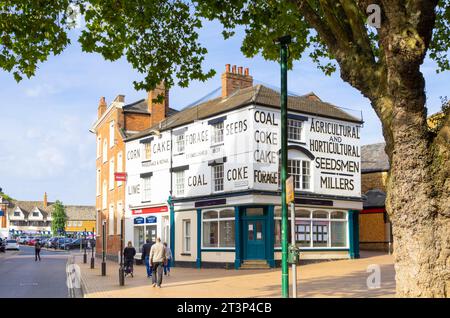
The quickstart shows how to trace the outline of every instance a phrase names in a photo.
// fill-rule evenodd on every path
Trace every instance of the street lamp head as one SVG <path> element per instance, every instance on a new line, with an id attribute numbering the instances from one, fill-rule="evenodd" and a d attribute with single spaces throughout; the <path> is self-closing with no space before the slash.
<path id="1" fill-rule="evenodd" d="M 280 37 L 274 40 L 273 43 L 277 45 L 285 45 L 290 44 L 292 39 L 291 35 L 286 35 L 281 37 Z"/>

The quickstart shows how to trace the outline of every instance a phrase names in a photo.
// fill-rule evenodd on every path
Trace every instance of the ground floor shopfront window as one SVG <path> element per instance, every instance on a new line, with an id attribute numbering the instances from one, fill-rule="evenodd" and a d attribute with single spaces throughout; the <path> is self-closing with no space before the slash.
<path id="1" fill-rule="evenodd" d="M 348 229 L 347 212 L 343 211 L 309 210 L 300 208 L 295 210 L 295 239 L 298 246 L 305 248 L 344 248 L 348 247 Z M 275 215 L 274 219 L 275 227 L 274 231 L 275 235 L 275 247 L 281 248 L 281 207 L 275 208 Z M 291 219 L 289 216 L 288 221 L 288 233 L 291 234 Z"/>
<path id="2" fill-rule="evenodd" d="M 147 224 L 145 225 L 135 225 L 134 228 L 134 246 L 139 253 L 141 250 L 143 245 L 146 241 L 148 239 L 152 242 L 156 242 L 157 234 L 157 225 L 155 224 Z"/>
<path id="3" fill-rule="evenodd" d="M 212 210 L 204 211 L 202 216 L 203 224 L 203 238 L 202 242 L 203 248 L 235 248 L 235 221 L 234 210 L 230 209 L 225 209 L 223 210 Z"/>

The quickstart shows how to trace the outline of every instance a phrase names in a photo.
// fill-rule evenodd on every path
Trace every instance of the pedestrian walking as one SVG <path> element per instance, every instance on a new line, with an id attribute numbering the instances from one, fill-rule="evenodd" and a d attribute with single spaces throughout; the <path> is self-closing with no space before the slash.
<path id="1" fill-rule="evenodd" d="M 124 249 L 125 267 L 125 277 L 127 274 L 131 274 L 132 277 L 134 277 L 133 272 L 134 256 L 136 255 L 136 251 L 134 247 L 133 248 L 132 243 L 133 242 L 129 241 L 126 248 Z"/>
<path id="2" fill-rule="evenodd" d="M 161 239 L 157 237 L 156 243 L 152 245 L 150 252 L 150 265 L 151 263 L 153 273 L 152 278 L 153 288 L 157 285 L 160 289 L 161 287 L 163 276 L 163 268 L 165 260 L 165 248 L 163 244 L 161 243 Z"/>
<path id="3" fill-rule="evenodd" d="M 164 275 L 169 276 L 170 276 L 170 269 L 172 258 L 172 253 L 170 248 L 167 244 L 166 242 L 164 243 L 166 260 L 164 264 Z"/>
<path id="4" fill-rule="evenodd" d="M 35 245 L 35 260 L 36 262 L 39 258 L 39 261 L 41 261 L 40 253 L 41 249 L 41 244 L 39 240 L 36 240 Z"/>
<path id="5" fill-rule="evenodd" d="M 150 255 L 150 251 L 153 244 L 149 239 L 147 239 L 145 244 L 142 247 L 142 251 L 141 260 L 145 262 L 146 269 L 148 278 L 152 277 L 152 268 L 150 265 L 150 261 L 149 259 Z"/>

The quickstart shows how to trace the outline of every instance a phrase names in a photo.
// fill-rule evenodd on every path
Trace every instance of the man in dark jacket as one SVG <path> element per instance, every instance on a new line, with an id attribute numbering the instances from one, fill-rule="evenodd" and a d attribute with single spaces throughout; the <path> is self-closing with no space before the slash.
<path id="1" fill-rule="evenodd" d="M 149 257 L 150 255 L 150 251 L 153 244 L 154 243 L 147 239 L 145 244 L 142 247 L 142 254 L 141 259 L 146 262 L 145 263 L 147 272 L 147 276 L 149 279 L 152 275 L 152 268 L 150 265 Z"/>
<path id="2" fill-rule="evenodd" d="M 128 245 L 124 250 L 125 265 L 126 273 L 127 274 L 131 274 L 132 277 L 134 277 L 133 272 L 134 256 L 136 255 L 136 251 L 134 247 L 132 246 L 132 242 L 130 241 L 129 240 Z"/>
<path id="3" fill-rule="evenodd" d="M 39 261 L 41 261 L 40 254 L 41 248 L 41 244 L 39 240 L 36 240 L 35 245 L 35 260 L 36 262 L 39 258 Z"/>

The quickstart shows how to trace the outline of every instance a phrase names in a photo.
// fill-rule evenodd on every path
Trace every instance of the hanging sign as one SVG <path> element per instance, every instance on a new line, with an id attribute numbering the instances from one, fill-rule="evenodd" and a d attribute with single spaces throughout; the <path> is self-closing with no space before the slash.
<path id="1" fill-rule="evenodd" d="M 127 177 L 127 173 L 125 172 L 115 172 L 114 175 L 115 181 L 126 181 Z"/>
<path id="2" fill-rule="evenodd" d="M 294 201 L 295 200 L 294 195 L 294 183 L 293 176 L 290 176 L 290 177 L 286 179 L 286 203 L 288 204 Z"/>

